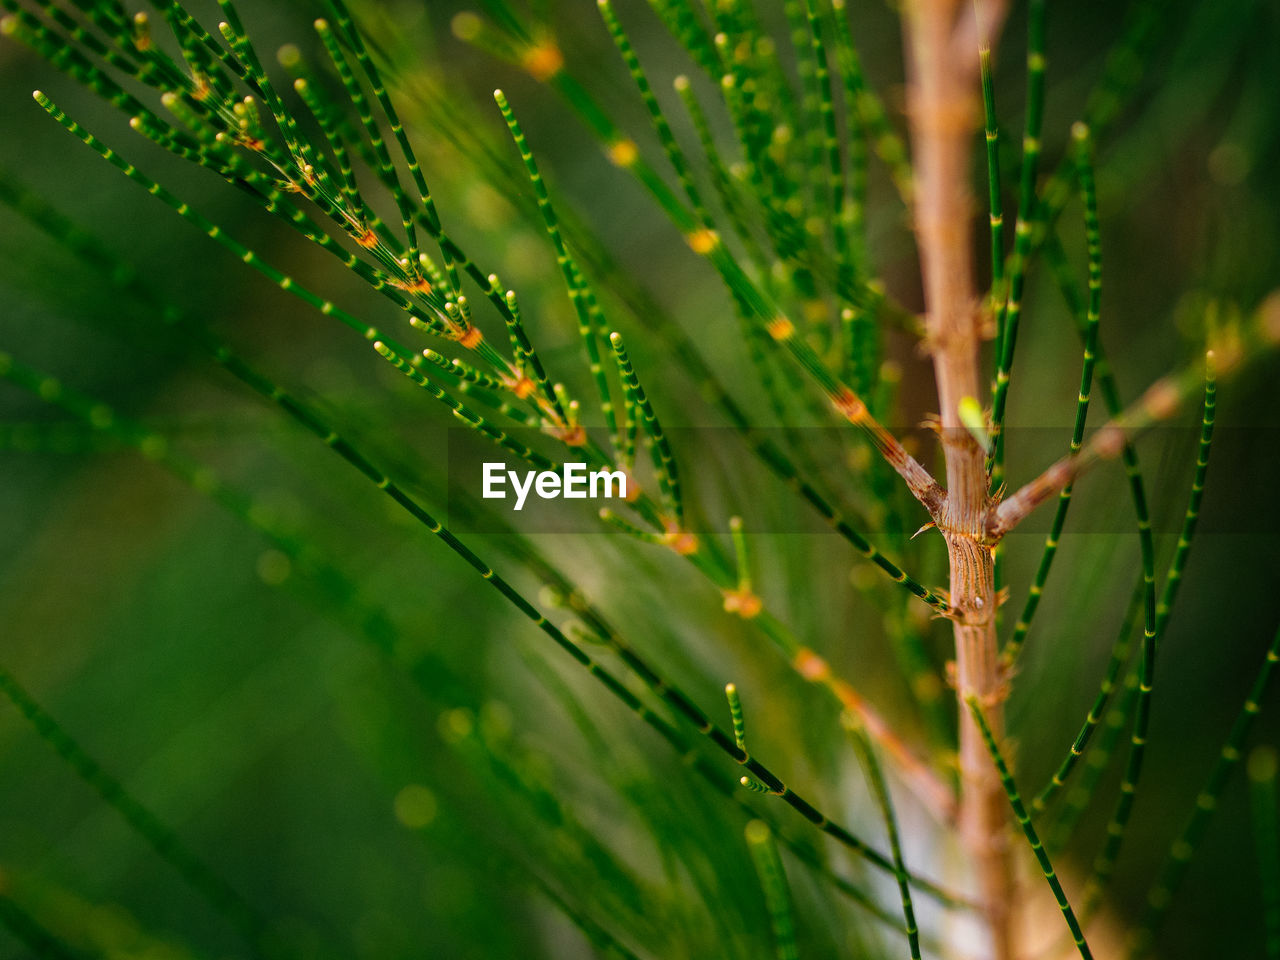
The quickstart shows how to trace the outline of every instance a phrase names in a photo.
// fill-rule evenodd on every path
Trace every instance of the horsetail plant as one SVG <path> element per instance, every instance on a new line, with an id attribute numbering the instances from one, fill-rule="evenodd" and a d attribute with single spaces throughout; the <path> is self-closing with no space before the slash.
<path id="1" fill-rule="evenodd" d="M 61 211 L 62 202 L 0 171 L 0 201 L 54 245 L 15 250 L 0 281 L 82 325 L 73 344 L 23 317 L 3 323 L 0 380 L 22 392 L 0 425 L 4 461 L 56 459 L 82 472 L 137 452 L 268 546 L 254 570 L 267 587 L 297 579 L 296 601 L 376 653 L 387 680 L 326 679 L 352 770 L 328 744 L 299 809 L 358 767 L 406 834 L 352 839 L 369 865 L 291 899 L 215 855 L 144 777 L 135 785 L 45 702 L 32 661 L 0 669 L 0 688 L 23 722 L 231 928 L 208 934 L 203 917 L 160 909 L 121 878 L 111 893 L 148 927 L 179 928 L 177 955 L 348 956 L 876 957 L 1026 958 L 1056 906 L 1052 940 L 1089 959 L 1123 938 L 1133 959 L 1148 956 L 1248 742 L 1278 656 L 1274 640 L 1219 754 L 1136 919 L 1108 900 L 1133 824 L 1156 809 L 1164 709 L 1187 690 L 1163 692 L 1179 655 L 1172 615 L 1183 582 L 1201 576 L 1191 614 L 1209 593 L 1191 550 L 1202 517 L 1219 387 L 1280 344 L 1280 296 L 1253 282 L 1231 291 L 1211 264 L 1179 311 L 1191 356 L 1130 399 L 1109 360 L 1127 335 L 1124 305 L 1160 303 L 1132 269 L 1118 225 L 1131 214 L 1108 165 L 1139 148 L 1119 121 L 1162 95 L 1143 84 L 1171 18 L 1147 1 L 1128 12 L 1086 98 L 1047 68 L 1073 38 L 1042 0 L 1028 0 L 1020 150 L 999 126 L 1007 3 L 912 0 L 901 7 L 906 109 L 872 80 L 884 67 L 873 15 L 842 0 L 657 0 L 587 4 L 490 0 L 450 22 L 458 46 L 390 0 L 302 0 L 245 9 L 163 0 L 0 0 L 0 30 L 61 73 L 33 93 L 38 112 L 259 277 L 312 324 L 270 346 L 279 318 L 253 326 L 236 309 L 197 306 L 199 280 L 155 269 L 115 249 L 136 195 L 106 196 L 112 240 L 98 240 Z M 58 913 L 57 866 L 19 845 L 2 854 L 0 925 L 40 956 L 74 956 L 105 943 L 100 912 Z M 1038 470 L 1018 428 L 1026 390 L 1059 372 L 1034 354 L 1058 310 L 1083 348 L 1065 455 Z M 1143 473 L 1137 446 L 1204 393 L 1191 492 L 1157 592 L 1165 471 Z M 1089 471 L 1117 458 L 1124 468 L 1138 560 L 1100 540 L 1083 559 L 1069 547 Z M 587 524 L 572 531 L 531 528 L 458 465 L 471 446 L 526 469 L 526 487 Z M 1250 758 L 1262 908 L 1253 938 L 1278 955 L 1274 744 Z M 1054 727 L 1046 673 L 1105 656 L 1083 724 Z M 163 396 L 208 364 L 216 371 L 190 396 L 243 387 L 260 409 L 220 397 L 211 432 Z M 1014 753 L 1039 727 L 1071 744 L 1035 795 L 1018 791 L 1040 760 Z M 1079 566 L 1137 582 L 1109 651 L 1108 589 L 1082 586 Z M 311 18 L 311 33 L 267 56 L 268 6 Z M 978 279 L 972 165 L 984 156 L 989 277 Z M 621 481 L 611 506 L 574 504 L 573 469 Z M 723 685 L 728 730 L 699 701 L 729 675 L 753 690 L 751 750 L 737 684 Z M 1037 563 L 1026 564 L 1013 534 L 1053 500 Z M 655 215 L 620 246 L 611 190 Z M 309 522 L 280 523 L 266 495 L 282 478 Z M 1226 183 L 1252 160 L 1227 140 L 1209 162 Z M 403 910 L 404 869 L 426 869 L 429 894 Z M 900 219 L 910 223 L 918 265 L 887 239 Z M 0 586 L 0 617 L 24 624 L 20 601 Z M 282 602 L 265 601 L 252 629 L 271 632 Z M 1025 597 L 1007 632 L 1000 611 L 1014 590 Z M 1085 814 L 1111 806 L 1098 841 Z M 189 658 L 205 642 L 168 630 Z M 1117 788 L 1105 774 L 1128 737 Z M 101 384 L 137 368 L 132 391 Z M 1034 863 L 1053 901 L 1021 876 Z M 666 81 L 661 43 L 682 60 Z M 341 842 L 328 810 L 322 844 Z M 606 164 L 586 175 L 593 140 Z M 112 488 L 90 475 L 88 502 Z M 316 663 L 349 657 L 317 646 Z"/>

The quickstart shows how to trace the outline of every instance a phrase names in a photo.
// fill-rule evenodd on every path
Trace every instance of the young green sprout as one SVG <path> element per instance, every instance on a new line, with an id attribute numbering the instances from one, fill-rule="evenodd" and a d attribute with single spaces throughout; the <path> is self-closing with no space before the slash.
<path id="1" fill-rule="evenodd" d="M 745 719 L 739 695 L 735 684 L 729 682 L 724 688 L 730 711 L 733 732 L 736 745 L 739 750 L 747 755 L 747 749 L 745 735 Z M 750 776 L 743 776 L 740 780 L 741 785 L 755 792 L 768 793 L 768 788 Z"/>
<path id="2" fill-rule="evenodd" d="M 757 616 L 763 608 L 763 603 L 753 589 L 747 545 L 741 517 L 735 516 L 730 518 L 729 522 L 738 573 L 738 580 L 736 588 L 724 591 L 724 607 L 727 612 L 735 613 L 744 619 L 751 619 Z"/>

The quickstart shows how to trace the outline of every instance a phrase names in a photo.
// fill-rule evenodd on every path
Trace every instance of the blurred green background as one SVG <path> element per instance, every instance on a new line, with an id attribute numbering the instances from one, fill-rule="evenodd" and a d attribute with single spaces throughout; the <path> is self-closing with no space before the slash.
<path id="1" fill-rule="evenodd" d="M 0 206 L 0 348 L 146 423 L 254 498 L 259 510 L 309 544 L 355 586 L 357 602 L 305 576 L 246 523 L 135 453 L 90 437 L 41 400 L 0 382 L 0 662 L 115 776 L 263 914 L 290 956 L 479 958 L 595 956 L 585 929 L 603 922 L 643 957 L 768 957 L 768 916 L 741 837 L 745 818 L 461 564 L 328 451 L 171 334 L 11 210 Z M 1167 2 L 1142 83 L 1098 155 L 1105 281 L 1102 334 L 1126 398 L 1198 351 L 1206 302 L 1253 306 L 1280 281 L 1280 10 L 1274 2 Z M 28 96 L 36 87 L 229 232 L 323 294 L 393 330 L 398 314 L 213 176 L 186 167 L 129 132 L 125 118 L 16 43 L 0 43 L 0 177 L 31 190 L 114 246 L 163 300 L 181 305 L 291 390 L 315 402 L 431 506 L 445 512 L 444 412 L 352 336 L 249 271 L 61 131 Z M 777 426 L 748 372 L 723 289 L 625 173 L 611 166 L 552 92 L 451 37 L 454 4 L 364 0 L 355 12 L 396 65 L 394 84 L 446 224 L 520 292 L 546 359 L 574 386 L 588 382 L 550 251 L 528 217 L 531 197 L 496 185 L 429 122 L 442 97 L 517 168 L 488 91 L 508 90 L 559 201 L 599 231 L 607 250 L 700 345 L 709 363 L 762 425 Z M 1186 815 L 1277 626 L 1280 363 L 1270 357 L 1223 386 L 1202 531 L 1161 653 L 1148 764 L 1109 910 L 1131 917 Z M 245 941 L 85 785 L 9 704 L 0 704 L 0 889 L 79 955 L 121 957 L 243 957 Z M 755 752 L 846 822 L 883 841 L 834 710 L 671 555 L 612 536 L 542 534 L 537 540 L 655 664 L 723 722 L 723 683 L 742 689 Z M 1090 704 L 1139 562 L 1121 470 L 1108 465 L 1081 483 L 1064 545 L 1009 703 L 1020 781 L 1035 787 L 1054 770 Z M 710 459 L 690 440 L 676 452 L 700 513 L 716 531 L 737 511 L 778 532 L 753 537 L 760 591 L 781 616 L 915 737 L 923 734 L 905 682 L 894 671 L 864 566 L 781 488 L 741 489 L 732 457 Z M 1236 775 L 1161 940 L 1161 957 L 1260 956 L 1262 931 L 1246 790 Z M 1066 446 L 1079 376 L 1077 338 L 1046 270 L 1034 268 L 1011 405 L 1010 477 L 1023 480 Z M 1124 3 L 1051 4 L 1045 157 L 1055 163 L 1127 15 Z M 590 0 L 541 3 L 571 65 L 647 151 L 653 146 L 642 109 Z M 804 957 L 858 955 L 883 934 L 803 868 L 788 860 Z M 1142 444 L 1164 570 L 1189 486 L 1196 416 Z M 723 425 L 635 316 L 613 309 L 661 415 L 672 426 Z M 873 257 L 890 290 L 918 310 L 917 266 L 904 214 L 878 166 L 873 173 Z M 851 4 L 867 72 L 902 125 L 901 40 L 891 5 Z M 316 3 L 257 0 L 242 11 L 263 52 L 292 41 L 314 56 Z M 665 103 L 671 76 L 692 67 L 641 2 L 618 4 Z M 997 56 L 997 96 L 1009 143 L 1021 136 L 1023 11 L 1015 8 Z M 898 424 L 909 429 L 934 407 L 927 366 L 913 343 L 891 343 L 906 383 Z M 1088 870 L 1117 789 L 1114 770 L 1066 857 L 1065 877 Z M 941 542 L 886 535 L 877 542 L 930 583 L 946 578 Z M 943 873 L 934 823 L 904 802 L 908 861 Z M 1020 607 L 1042 538 L 1011 537 L 1006 571 Z M 503 536 L 474 536 L 476 548 L 535 597 L 539 584 L 513 563 Z M 1063 245 L 1083 275 L 1083 231 L 1075 202 L 1063 217 Z M 390 657 L 361 641 L 370 608 L 392 640 Z M 1278 743 L 1280 704 L 1273 694 L 1254 738 Z M 929 649 L 941 674 L 950 632 L 934 622 Z M 777 810 L 787 834 L 821 845 L 796 816 Z M 0 931 L 0 958 L 29 956 L 29 948 Z M 188 4 L 213 24 L 215 4 Z"/>

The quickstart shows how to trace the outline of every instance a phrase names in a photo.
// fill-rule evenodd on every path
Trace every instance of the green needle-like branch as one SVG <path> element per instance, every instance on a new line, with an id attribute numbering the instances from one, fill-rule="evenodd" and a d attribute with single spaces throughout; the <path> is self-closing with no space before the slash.
<path id="1" fill-rule="evenodd" d="M 1092 954 L 1079 921 L 1067 898 L 1057 874 L 1024 806 L 1011 773 L 978 702 L 976 698 L 971 697 L 966 700 L 969 709 L 982 734 L 984 741 L 996 768 L 1017 822 L 1022 829 L 1070 931 L 1078 951 L 1084 960 L 1092 960 Z"/>

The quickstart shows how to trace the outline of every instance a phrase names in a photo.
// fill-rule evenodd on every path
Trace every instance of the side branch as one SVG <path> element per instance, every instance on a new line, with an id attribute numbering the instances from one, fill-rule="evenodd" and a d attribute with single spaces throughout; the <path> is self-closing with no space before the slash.
<path id="1" fill-rule="evenodd" d="M 1203 383 L 1203 366 L 1191 364 L 1181 370 L 1167 375 L 1154 382 L 1136 403 L 1102 427 L 1080 451 L 1060 459 L 1014 493 L 988 511 L 985 527 L 988 538 L 997 540 L 1012 530 L 1044 502 L 1057 495 L 1085 471 L 1100 461 L 1114 459 L 1139 435 L 1154 425 L 1172 417 L 1186 401 L 1199 392 Z M 1265 300 L 1245 329 L 1223 333 L 1206 353 L 1206 361 L 1220 378 L 1232 373 L 1247 357 L 1280 345 L 1280 291 L 1275 291 Z"/>
<path id="2" fill-rule="evenodd" d="M 909 454 L 900 441 L 888 430 L 872 417 L 863 402 L 853 398 L 860 410 L 851 412 L 847 406 L 837 403 L 837 407 L 853 422 L 864 429 L 883 458 L 906 483 L 911 493 L 925 508 L 933 519 L 937 519 L 946 501 L 946 491 L 925 467 Z M 855 419 L 856 412 L 862 419 Z"/>

